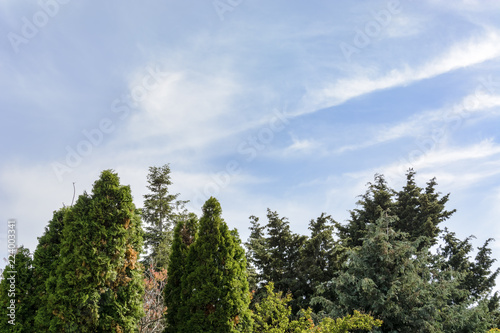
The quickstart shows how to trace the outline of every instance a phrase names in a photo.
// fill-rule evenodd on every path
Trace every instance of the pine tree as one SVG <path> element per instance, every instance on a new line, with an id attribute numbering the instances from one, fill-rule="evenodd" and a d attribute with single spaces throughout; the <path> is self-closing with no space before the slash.
<path id="1" fill-rule="evenodd" d="M 35 320 L 35 327 L 38 332 L 48 331 L 50 326 L 50 322 L 53 316 L 51 308 L 48 303 L 48 295 L 55 292 L 57 282 L 55 277 L 50 278 L 51 275 L 57 268 L 62 238 L 62 233 L 64 225 L 64 219 L 66 214 L 70 209 L 68 206 L 53 213 L 53 217 L 46 228 L 44 234 L 38 238 L 38 244 L 34 253 L 33 266 L 34 284 L 36 295 L 37 312 Z"/>
<path id="2" fill-rule="evenodd" d="M 49 295 L 48 302 L 55 316 L 50 328 L 50 332 L 130 332 L 136 329 L 138 321 L 143 314 L 142 305 L 143 284 L 141 269 L 136 261 L 142 248 L 142 233 L 140 216 L 133 203 L 129 187 L 120 185 L 118 176 L 110 170 L 105 170 L 94 184 L 91 196 L 85 193 L 79 197 L 76 203 L 68 212 L 65 220 L 59 260 L 54 276 L 57 282 L 55 292 Z"/>
<path id="3" fill-rule="evenodd" d="M 250 294 L 248 288 L 245 253 L 241 246 L 236 231 L 230 231 L 221 217 L 221 208 L 219 202 L 214 198 L 210 198 L 203 206 L 203 215 L 200 221 L 198 236 L 195 241 L 190 247 L 186 264 L 188 275 L 182 278 L 182 288 L 185 293 L 183 299 L 184 304 L 180 308 L 188 318 L 184 323 L 180 323 L 178 332 L 193 333 L 204 333 L 219 332 L 223 333 L 236 332 L 251 332 L 251 313 L 248 307 L 250 300 Z"/>
<path id="4" fill-rule="evenodd" d="M 148 224 L 145 228 L 144 240 L 145 248 L 151 251 L 145 258 L 144 262 L 146 266 L 154 261 L 157 269 L 166 268 L 168 265 L 169 253 L 172 242 L 172 233 L 174 225 L 180 217 L 178 211 L 182 209 L 186 201 L 177 200 L 179 194 L 169 194 L 169 187 L 172 183 L 170 173 L 170 166 L 167 164 L 160 167 L 150 167 L 148 177 L 147 175 L 149 193 L 144 196 L 144 206 L 142 210 L 142 216 L 144 221 Z"/>
<path id="5" fill-rule="evenodd" d="M 195 214 L 191 214 L 189 220 L 180 222 L 174 227 L 172 249 L 170 255 L 170 259 L 168 267 L 168 281 L 164 291 L 165 304 L 167 307 L 167 313 L 166 318 L 167 324 L 165 333 L 174 333 L 178 332 L 181 326 L 189 319 L 188 314 L 189 309 L 184 306 L 185 299 L 183 298 L 184 292 L 182 286 L 182 280 L 188 273 L 186 265 L 189 249 L 195 240 L 198 227 L 198 220 Z"/>
<path id="6" fill-rule="evenodd" d="M 33 328 L 36 311 L 36 305 L 35 291 L 33 285 L 33 271 L 32 260 L 29 249 L 20 246 L 17 250 L 15 254 L 11 254 L 8 259 L 8 264 L 4 270 L 0 284 L 0 332 L 31 332 Z"/>

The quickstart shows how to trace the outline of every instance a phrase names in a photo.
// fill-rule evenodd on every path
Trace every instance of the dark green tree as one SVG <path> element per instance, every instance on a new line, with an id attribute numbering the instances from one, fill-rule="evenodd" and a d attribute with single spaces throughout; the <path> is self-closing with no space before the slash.
<path id="1" fill-rule="evenodd" d="M 248 307 L 250 300 L 250 296 L 247 279 L 245 254 L 236 231 L 230 231 L 221 217 L 221 206 L 215 198 L 210 198 L 203 206 L 203 215 L 200 221 L 198 235 L 194 243 L 190 246 L 186 266 L 188 274 L 182 278 L 182 288 L 184 295 L 183 304 L 180 308 L 188 318 L 184 323 L 180 323 L 177 332 L 194 333 L 200 333 L 219 332 L 223 333 L 236 332 L 251 332 L 251 313 Z"/>
<path id="2" fill-rule="evenodd" d="M 143 313 L 142 304 L 143 285 L 142 270 L 138 264 L 137 259 L 142 249 L 142 232 L 140 216 L 133 203 L 129 187 L 120 185 L 118 175 L 110 170 L 105 170 L 94 184 L 91 196 L 84 193 L 67 213 L 64 223 L 60 254 L 54 276 L 57 282 L 55 292 L 48 295 L 48 302 L 53 311 L 54 316 L 50 326 L 50 332 L 131 332 L 136 330 L 137 323 Z"/>
<path id="3" fill-rule="evenodd" d="M 182 280 L 188 273 L 186 265 L 189 249 L 195 240 L 198 227 L 198 220 L 195 214 L 191 214 L 189 220 L 180 222 L 174 227 L 172 249 L 170 255 L 170 259 L 168 267 L 168 281 L 164 291 L 164 297 L 167 308 L 166 320 L 167 324 L 165 333 L 176 333 L 180 328 L 188 319 L 188 310 L 185 305 L 185 300 L 184 296 L 185 292 L 182 287 Z"/>
<path id="4" fill-rule="evenodd" d="M 183 208 L 186 201 L 181 201 L 177 199 L 180 194 L 173 194 L 169 193 L 169 188 L 172 184 L 170 173 L 170 166 L 167 164 L 160 167 L 150 167 L 148 176 L 147 177 L 149 193 L 144 196 L 144 206 L 142 209 L 142 215 L 143 219 L 147 224 L 145 228 L 144 240 L 145 248 L 151 252 L 144 257 L 144 264 L 147 265 L 153 261 L 158 269 L 167 268 L 172 241 L 173 227 L 177 220 L 186 218 L 186 214 Z"/>
<path id="5" fill-rule="evenodd" d="M 416 185 L 415 178 L 416 172 L 411 169 L 406 173 L 407 182 L 401 191 L 396 193 L 394 205 L 391 209 L 391 213 L 398 217 L 394 228 L 408 234 L 410 240 L 415 240 L 422 236 L 426 236 L 426 240 L 430 243 L 421 242 L 420 247 L 435 245 L 441 231 L 438 225 L 450 217 L 456 210 L 446 211 L 445 206 L 449 199 L 449 194 L 440 197 L 435 188 L 437 184 L 435 177 L 429 181 L 425 189 L 421 188 Z"/>
<path id="6" fill-rule="evenodd" d="M 310 221 L 309 228 L 311 235 L 306 241 L 300 253 L 299 266 L 297 273 L 300 283 L 300 287 L 295 296 L 297 299 L 298 307 L 305 309 L 311 306 L 310 302 L 318 286 L 333 279 L 340 269 L 338 257 L 342 254 L 334 239 L 334 235 L 336 222 L 329 216 L 324 213 L 315 220 Z M 313 308 L 314 312 L 318 312 L 322 309 L 316 305 Z"/>
<path id="7" fill-rule="evenodd" d="M 35 322 L 35 327 L 37 332 L 49 331 L 50 323 L 53 317 L 52 310 L 48 305 L 48 294 L 55 293 L 57 282 L 55 276 L 50 276 L 57 268 L 62 240 L 62 234 L 65 216 L 70 209 L 69 207 L 65 207 L 53 212 L 53 217 L 46 228 L 44 234 L 38 238 L 38 244 L 34 253 L 33 266 L 34 283 L 36 303 L 37 308 Z"/>
<path id="8" fill-rule="evenodd" d="M 4 270 L 0 284 L 0 332 L 14 332 L 19 333 L 32 332 L 36 311 L 36 301 L 35 292 L 33 284 L 33 271 L 32 260 L 29 249 L 22 247 L 17 249 L 16 254 L 11 254 L 8 259 L 8 264 Z"/>
<path id="9" fill-rule="evenodd" d="M 495 260 L 491 255 L 489 244 L 493 239 L 486 240 L 479 248 L 473 261 L 471 255 L 473 248 L 471 241 L 474 237 L 470 236 L 463 240 L 457 239 L 456 234 L 445 229 L 442 245 L 438 248 L 439 268 L 443 271 L 454 271 L 458 273 L 456 276 L 458 283 L 457 287 L 452 291 L 448 300 L 448 310 L 444 312 L 443 319 L 448 330 L 459 332 L 468 332 L 467 328 L 474 324 L 476 328 L 482 323 L 490 324 L 497 323 L 499 318 L 498 307 L 498 293 L 492 294 L 495 284 L 495 280 L 500 272 L 500 268 L 495 269 L 491 268 Z"/>
<path id="10" fill-rule="evenodd" d="M 265 295 L 265 290 L 263 284 L 272 281 L 277 289 L 286 293 L 290 292 L 294 296 L 297 294 L 302 294 L 300 280 L 298 274 L 299 270 L 300 252 L 303 247 L 307 237 L 293 233 L 290 228 L 287 218 L 279 216 L 277 212 L 274 212 L 268 209 L 267 214 L 268 222 L 265 227 L 261 227 L 256 217 L 250 217 L 251 221 L 251 235 L 246 245 L 249 250 L 249 256 L 251 263 L 255 268 L 257 273 L 258 288 L 255 297 L 256 302 Z M 300 308 L 297 299 L 296 298 L 291 304 L 294 315 Z"/>
<path id="11" fill-rule="evenodd" d="M 368 188 L 366 192 L 357 203 L 358 207 L 351 212 L 349 222 L 344 226 L 338 225 L 338 234 L 344 246 L 349 247 L 360 246 L 367 230 L 367 226 L 374 223 L 380 216 L 382 212 L 386 211 L 390 214 L 398 217 L 392 226 L 395 230 L 407 233 L 409 240 L 415 240 L 422 236 L 427 236 L 420 244 L 421 248 L 431 245 L 435 245 L 440 232 L 439 224 L 447 220 L 456 210 L 447 211 L 445 206 L 449 199 L 449 194 L 442 196 L 436 191 L 436 178 L 429 180 L 425 189 L 418 187 L 415 181 L 415 172 L 410 168 L 406 175 L 407 181 L 405 186 L 398 192 L 389 187 L 383 175 L 377 174 L 373 183 L 368 183 Z"/>
<path id="12" fill-rule="evenodd" d="M 394 190 L 389 187 L 383 175 L 379 174 L 376 174 L 373 183 L 369 182 L 367 191 L 361 197 L 357 204 L 359 206 L 350 212 L 350 219 L 346 225 L 338 225 L 338 234 L 342 242 L 345 247 L 354 247 L 362 245 L 362 240 L 365 236 L 368 225 L 373 224 L 380 217 L 383 212 L 391 209 L 393 205 Z"/>
<path id="13" fill-rule="evenodd" d="M 427 249 L 419 250 L 419 243 L 423 240 L 409 241 L 406 234 L 394 230 L 391 226 L 395 225 L 397 218 L 383 214 L 375 223 L 368 226 L 362 245 L 349 251 L 349 256 L 343 272 L 336 278 L 324 285 L 322 289 L 328 289 L 336 294 L 336 302 L 325 302 L 330 308 L 329 317 L 340 317 L 348 314 L 353 310 L 369 313 L 383 321 L 382 332 L 434 332 L 439 328 L 438 317 L 438 310 L 443 308 L 446 304 L 446 297 L 457 284 L 456 280 L 451 279 L 435 281 L 437 276 L 440 272 L 432 270 Z M 324 301 L 319 298 L 318 302 Z"/>

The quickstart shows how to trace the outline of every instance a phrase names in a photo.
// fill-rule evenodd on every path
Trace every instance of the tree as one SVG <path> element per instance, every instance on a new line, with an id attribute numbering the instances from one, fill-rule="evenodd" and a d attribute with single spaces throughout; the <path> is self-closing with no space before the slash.
<path id="1" fill-rule="evenodd" d="M 351 248 L 362 245 L 363 239 L 367 231 L 368 225 L 373 224 L 381 215 L 385 211 L 390 210 L 393 205 L 392 199 L 394 195 L 394 190 L 389 187 L 383 175 L 377 173 L 374 177 L 374 183 L 369 182 L 367 191 L 361 197 L 357 204 L 359 207 L 350 212 L 350 219 L 345 226 L 339 224 L 337 227 L 339 237 L 345 247 L 349 247 Z"/>
<path id="2" fill-rule="evenodd" d="M 172 183 L 170 175 L 170 166 L 167 164 L 160 167 L 150 167 L 148 177 L 147 175 L 149 193 L 144 196 L 144 206 L 142 209 L 142 216 L 144 221 L 148 224 L 145 229 L 144 239 L 145 247 L 151 251 L 143 260 L 147 267 L 153 260 L 156 264 L 157 269 L 167 268 L 168 264 L 169 253 L 172 242 L 172 234 L 173 226 L 179 218 L 179 210 L 182 210 L 186 201 L 177 200 L 179 194 L 169 194 L 169 187 Z"/>
<path id="3" fill-rule="evenodd" d="M 313 330 L 314 325 L 311 318 L 310 311 L 301 311 L 302 316 L 301 316 L 296 320 L 290 320 L 292 309 L 288 304 L 292 301 L 292 297 L 291 293 L 287 293 L 283 298 L 283 291 L 274 292 L 274 282 L 270 282 L 265 285 L 266 293 L 266 297 L 259 302 L 255 304 L 255 310 L 253 314 L 254 324 L 254 333 L 275 333 L 298 332 L 304 332 Z"/>
<path id="4" fill-rule="evenodd" d="M 51 277 L 51 273 L 53 274 L 57 268 L 62 240 L 62 235 L 66 213 L 72 208 L 65 207 L 53 213 L 53 218 L 48 224 L 43 235 L 38 238 L 38 244 L 34 254 L 33 264 L 34 268 L 33 270 L 36 304 L 37 308 L 35 322 L 35 327 L 38 332 L 48 331 L 53 316 L 52 309 L 49 305 L 48 300 L 48 295 L 55 292 L 57 284 L 55 276 Z"/>
<path id="5" fill-rule="evenodd" d="M 48 304 L 52 307 L 54 316 L 50 326 L 50 332 L 130 332 L 136 330 L 138 321 L 143 316 L 142 299 L 144 289 L 141 269 L 137 262 L 138 256 L 142 249 L 142 232 L 140 216 L 133 203 L 129 187 L 120 185 L 118 175 L 110 170 L 105 170 L 94 184 L 91 196 L 85 193 L 79 197 L 74 206 L 67 212 L 64 225 L 60 254 L 54 276 L 57 282 L 56 291 L 48 296 Z"/>
<path id="6" fill-rule="evenodd" d="M 277 213 L 268 209 L 267 212 L 268 223 L 265 227 L 261 227 L 256 217 L 250 217 L 252 225 L 250 238 L 246 244 L 249 251 L 249 257 L 257 272 L 257 279 L 260 285 L 257 291 L 256 300 L 259 300 L 264 293 L 264 289 L 262 285 L 267 282 L 272 281 L 278 290 L 286 292 L 291 292 L 294 296 L 300 292 L 300 283 L 298 274 L 299 268 L 300 252 L 307 238 L 307 237 L 296 234 L 291 231 L 287 218 L 281 217 Z M 298 301 L 292 301 L 293 314 L 299 310 Z M 265 229 L 266 234 L 262 233 Z"/>
<path id="7" fill-rule="evenodd" d="M 424 235 L 429 244 L 423 242 L 419 245 L 422 247 L 435 245 L 440 231 L 439 224 L 448 219 L 457 210 L 445 211 L 445 206 L 449 199 L 449 194 L 439 197 L 439 193 L 436 193 L 435 187 L 437 183 L 435 178 L 431 179 L 427 184 L 425 190 L 417 186 L 415 182 L 415 178 L 416 172 L 410 168 L 406 175 L 407 179 L 407 183 L 402 190 L 396 193 L 395 198 L 394 206 L 391 210 L 391 213 L 398 217 L 394 228 L 408 234 L 409 240 L 415 240 Z"/>
<path id="8" fill-rule="evenodd" d="M 323 319 L 319 326 L 315 326 L 311 318 L 312 310 L 310 309 L 306 310 L 300 309 L 298 318 L 294 320 L 290 319 L 292 310 L 288 305 L 292 300 L 292 295 L 289 293 L 284 296 L 282 291 L 274 292 L 274 283 L 270 282 L 266 285 L 266 297 L 259 302 L 255 304 L 255 310 L 253 314 L 254 322 L 254 332 L 259 333 L 283 333 L 294 332 L 298 333 L 317 332 L 346 333 L 356 330 L 363 330 L 370 331 L 374 327 L 381 327 L 382 320 L 377 320 L 370 316 L 356 311 L 352 315 L 348 315 L 342 318 L 333 319 L 328 317 Z"/>
<path id="9" fill-rule="evenodd" d="M 339 270 L 339 261 L 338 257 L 341 253 L 339 247 L 334 239 L 334 234 L 336 222 L 329 216 L 324 213 L 315 220 L 311 220 L 309 226 L 311 233 L 310 237 L 306 240 L 304 245 L 301 249 L 299 263 L 299 269 L 297 273 L 301 285 L 295 296 L 299 302 L 298 307 L 305 308 L 312 306 L 310 302 L 318 286 L 333 279 L 336 274 Z M 316 305 L 313 309 L 315 313 L 319 312 L 321 308 Z"/>
<path id="10" fill-rule="evenodd" d="M 455 210 L 447 211 L 445 206 L 449 199 L 449 194 L 440 197 L 435 188 L 437 184 L 435 177 L 429 181 L 425 189 L 418 187 L 415 182 L 415 172 L 410 168 L 406 174 L 407 184 L 398 192 L 389 187 L 383 175 L 375 174 L 374 183 L 368 183 L 368 188 L 366 192 L 357 203 L 358 207 L 350 212 L 351 216 L 346 226 L 338 225 L 338 234 L 344 246 L 349 247 L 360 246 L 367 231 L 368 225 L 373 224 L 379 218 L 381 213 L 386 211 L 398 218 L 392 227 L 397 231 L 408 233 L 408 240 L 415 240 L 422 236 L 427 236 L 420 244 L 421 248 L 436 244 L 437 238 L 440 232 L 439 224 L 451 217 Z"/>
<path id="11" fill-rule="evenodd" d="M 144 273 L 145 276 L 144 281 L 145 288 L 144 299 L 144 309 L 145 315 L 140 319 L 139 326 L 139 333 L 148 333 L 163 332 L 166 326 L 165 323 L 165 316 L 167 309 L 164 300 L 164 292 L 167 281 L 167 269 L 165 268 L 159 271 L 157 270 L 155 264 L 151 263 Z"/>
<path id="12" fill-rule="evenodd" d="M 178 332 L 194 333 L 221 332 L 251 332 L 251 313 L 248 307 L 250 300 L 250 296 L 247 279 L 245 254 L 236 231 L 230 231 L 221 217 L 222 210 L 218 201 L 212 197 L 206 201 L 202 209 L 203 215 L 201 219 L 197 237 L 194 242 L 189 248 L 186 265 L 188 274 L 182 278 L 183 302 L 181 308 L 189 318 L 183 323 L 179 323 Z"/>
<path id="13" fill-rule="evenodd" d="M 184 297 L 185 291 L 182 285 L 183 279 L 185 279 L 188 273 L 186 264 L 190 247 L 195 240 L 199 223 L 195 214 L 191 214 L 188 220 L 179 222 L 174 229 L 172 247 L 168 269 L 169 274 L 168 278 L 168 282 L 165 288 L 164 293 L 165 304 L 167 308 L 166 321 L 167 323 L 165 333 L 174 333 L 179 332 L 180 328 L 188 319 L 188 310 L 185 305 L 185 301 Z"/>
<path id="14" fill-rule="evenodd" d="M 31 331 L 33 326 L 36 312 L 36 305 L 35 291 L 33 285 L 33 271 L 32 260 L 29 249 L 25 248 L 21 246 L 9 256 L 7 265 L 2 274 L 2 279 L 0 283 L 0 332 L 24 332 Z"/>
<path id="15" fill-rule="evenodd" d="M 350 250 L 348 259 L 345 264 L 344 272 L 322 287 L 335 293 L 337 302 L 329 304 L 329 317 L 348 315 L 353 309 L 372 314 L 383 321 L 382 331 L 387 332 L 431 332 L 437 327 L 438 309 L 442 309 L 446 304 L 446 296 L 458 283 L 452 279 L 435 281 L 439 272 L 431 269 L 427 248 L 419 251 L 419 243 L 423 240 L 409 241 L 406 234 L 394 230 L 391 226 L 396 224 L 397 218 L 383 214 L 375 223 L 369 225 L 361 246 Z"/>

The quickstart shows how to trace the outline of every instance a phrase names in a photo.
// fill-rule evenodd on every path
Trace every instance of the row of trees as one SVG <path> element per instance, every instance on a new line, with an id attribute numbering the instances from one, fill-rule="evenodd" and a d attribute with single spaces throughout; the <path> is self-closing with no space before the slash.
<path id="1" fill-rule="evenodd" d="M 446 229 L 442 230 L 440 224 L 451 217 L 454 211 L 445 209 L 450 196 L 437 193 L 435 179 L 431 179 L 423 189 L 416 185 L 414 170 L 408 170 L 406 185 L 399 191 L 390 188 L 382 175 L 377 175 L 360 199 L 346 224 L 341 224 L 325 213 L 309 223 L 310 236 L 298 235 L 291 230 L 288 219 L 271 210 L 267 211 L 267 222 L 262 225 L 258 217 L 250 216 L 250 236 L 244 248 L 236 230 L 230 230 L 222 216 L 221 205 L 212 197 L 203 205 L 201 218 L 187 211 L 178 194 L 168 193 L 171 182 L 169 165 L 149 168 L 148 192 L 141 211 L 133 205 L 129 187 L 120 185 L 118 176 L 110 170 L 104 171 L 95 183 L 91 195 L 84 193 L 73 206 L 56 210 L 32 257 L 27 249 L 21 248 L 10 258 L 12 266 L 5 270 L 0 288 L 0 332 L 246 332 L 341 332 L 376 329 L 381 332 L 483 332 L 500 325 L 499 296 L 492 293 L 499 270 L 494 270 L 488 238 L 473 257 L 472 236 L 462 240 Z M 16 271 L 16 326 L 7 323 L 10 284 L 8 271 Z M 139 262 L 143 244 L 147 251 Z"/>
<path id="2" fill-rule="evenodd" d="M 471 243 L 472 236 L 461 241 L 454 233 L 440 228 L 440 224 L 452 216 L 455 210 L 446 210 L 446 204 L 450 195 L 441 196 L 436 190 L 436 179 L 431 179 L 423 189 L 416 184 L 414 171 L 409 169 L 405 186 L 399 191 L 390 188 L 382 175 L 376 175 L 373 183 L 369 183 L 367 191 L 362 195 L 346 224 L 340 224 L 324 213 L 309 223 L 310 236 L 297 235 L 291 231 L 288 220 L 268 209 L 266 224 L 262 225 L 257 217 L 250 217 L 251 233 L 247 244 L 252 286 L 257 290 L 255 303 L 266 294 L 265 285 L 266 281 L 273 281 L 278 290 L 291 292 L 295 298 L 292 302 L 293 313 L 297 314 L 301 309 L 312 308 L 312 317 L 316 322 L 326 317 L 336 318 L 351 314 L 354 309 L 368 313 L 383 321 L 381 331 L 386 332 L 484 332 L 488 329 L 499 325 L 500 318 L 498 293 L 492 294 L 499 271 L 492 268 L 494 262 L 489 245 L 492 239 L 486 240 L 473 257 L 474 248 Z"/>

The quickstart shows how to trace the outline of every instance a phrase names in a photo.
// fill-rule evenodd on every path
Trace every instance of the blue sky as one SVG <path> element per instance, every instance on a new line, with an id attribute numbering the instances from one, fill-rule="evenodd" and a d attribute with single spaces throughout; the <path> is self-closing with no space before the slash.
<path id="1" fill-rule="evenodd" d="M 436 176 L 440 193 L 452 193 L 448 208 L 459 210 L 445 225 L 462 237 L 477 235 L 476 246 L 491 236 L 500 240 L 500 136 L 500 3 L 496 1 L 393 0 L 387 1 L 315 1 L 311 2 L 222 0 L 218 1 L 162 2 L 49 0 L 31 1 L 0 0 L 0 104 L 1 112 L 0 219 L 5 225 L 0 234 L 0 253 L 6 257 L 6 231 L 8 218 L 18 219 L 17 241 L 33 251 L 53 211 L 72 202 L 74 182 L 77 194 L 89 191 L 103 169 L 116 169 L 123 184 L 130 184 L 137 207 L 142 205 L 148 167 L 171 163 L 173 190 L 191 202 L 188 207 L 198 213 L 203 202 L 212 194 L 220 200 L 225 220 L 247 240 L 249 215 L 264 217 L 268 207 L 289 218 L 294 231 L 306 234 L 308 222 L 325 211 L 342 223 L 376 172 L 384 174 L 392 188 L 401 188 L 407 168 L 415 168 L 419 185 Z M 495 257 L 500 255 L 500 241 L 493 244 Z"/>

